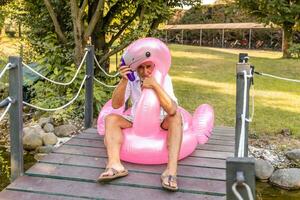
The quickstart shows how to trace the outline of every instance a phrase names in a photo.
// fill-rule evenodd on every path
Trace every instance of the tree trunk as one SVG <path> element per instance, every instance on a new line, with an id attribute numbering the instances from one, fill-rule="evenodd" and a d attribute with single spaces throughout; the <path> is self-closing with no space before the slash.
<path id="1" fill-rule="evenodd" d="M 101 57 L 109 52 L 109 48 L 107 46 L 105 38 L 105 32 L 100 31 L 102 30 L 97 29 L 98 31 L 95 31 L 94 34 L 95 34 L 95 38 L 98 38 L 94 41 L 95 49 L 96 49 L 101 52 L 100 57 L 98 54 L 97 59 L 100 60 L 101 58 Z M 101 63 L 100 64 L 102 68 L 104 68 L 107 72 L 109 71 L 110 59 L 108 59 L 110 58 L 106 59 Z"/>
<path id="2" fill-rule="evenodd" d="M 54 13 L 54 9 L 50 1 L 48 0 L 44 0 L 44 3 L 52 20 L 53 24 L 55 28 L 55 31 L 60 41 L 61 41 L 66 44 L 67 40 L 63 32 L 62 31 L 61 27 L 59 23 L 55 12 Z"/>
<path id="3" fill-rule="evenodd" d="M 293 23 L 285 22 L 282 27 L 283 29 L 284 34 L 283 35 L 283 49 L 282 47 L 283 54 L 283 58 L 291 58 L 291 54 L 288 51 L 289 48 L 293 41 L 293 31 L 292 29 L 294 25 Z"/>
<path id="4" fill-rule="evenodd" d="M 151 37 L 151 36 L 155 35 L 155 34 L 157 31 L 157 29 L 159 25 L 161 22 L 161 21 L 159 17 L 158 18 L 153 20 L 151 24 L 150 28 L 147 34 L 147 37 Z"/>
<path id="5" fill-rule="evenodd" d="M 101 58 L 101 55 L 103 56 L 105 54 L 109 52 L 109 50 L 107 47 L 105 36 L 106 36 L 104 31 L 102 30 L 104 29 L 103 24 L 103 20 L 99 20 L 101 21 L 98 21 L 96 26 L 91 36 L 92 38 L 92 44 L 94 45 L 96 52 L 100 53 L 102 54 L 100 55 L 96 55 L 98 62 Z M 98 3 L 99 2 L 95 1 L 89 4 L 88 22 L 89 21 L 90 22 L 93 16 L 94 12 L 96 12 Z M 105 62 L 103 63 L 99 63 L 103 69 L 105 69 L 108 73 L 109 67 L 109 62 Z M 100 72 L 98 68 L 95 68 L 95 75 L 96 75 Z"/>
<path id="6" fill-rule="evenodd" d="M 73 25 L 73 31 L 75 44 L 74 61 L 77 66 L 79 65 L 83 56 L 84 43 L 85 43 L 83 39 L 83 27 L 81 19 L 79 16 L 79 9 L 76 0 L 71 0 L 70 3 L 71 9 L 71 13 Z"/>

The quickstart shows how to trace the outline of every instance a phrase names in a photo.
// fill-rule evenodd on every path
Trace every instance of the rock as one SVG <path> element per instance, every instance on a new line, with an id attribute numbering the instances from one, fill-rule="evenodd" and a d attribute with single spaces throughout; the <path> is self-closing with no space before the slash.
<path id="1" fill-rule="evenodd" d="M 49 117 L 45 118 L 43 117 L 39 119 L 38 123 L 41 127 L 45 127 L 43 126 L 48 123 L 53 123 L 53 119 Z"/>
<path id="2" fill-rule="evenodd" d="M 23 136 L 24 136 L 30 133 L 35 133 L 40 135 L 46 132 L 41 128 L 41 126 L 39 125 L 36 125 L 32 126 L 23 128 Z"/>
<path id="3" fill-rule="evenodd" d="M 287 164 L 285 163 L 289 163 L 289 161 L 283 153 L 281 152 L 276 151 L 272 149 L 267 149 L 254 147 L 249 145 L 249 156 L 251 156 L 257 159 L 261 159 L 265 160 L 269 162 L 276 168 L 285 168 Z"/>
<path id="4" fill-rule="evenodd" d="M 290 168 L 288 169 L 279 169 L 275 171 L 272 175 L 270 179 L 270 182 L 275 185 L 285 189 L 300 189 L 300 169 L 296 168 Z"/>
<path id="5" fill-rule="evenodd" d="M 46 123 L 43 128 L 44 131 L 47 132 L 54 132 L 54 126 L 50 123 Z"/>
<path id="6" fill-rule="evenodd" d="M 272 174 L 274 170 L 274 167 L 267 161 L 261 159 L 257 159 L 256 161 L 255 159 L 255 173 L 257 178 L 263 181 L 269 179 L 269 178 Z"/>
<path id="7" fill-rule="evenodd" d="M 52 152 L 54 148 L 52 147 L 54 146 L 48 145 L 44 146 L 41 146 L 36 149 L 36 152 L 39 153 L 48 153 Z"/>
<path id="8" fill-rule="evenodd" d="M 38 161 L 43 159 L 46 155 L 49 155 L 45 153 L 38 153 L 34 155 L 34 159 Z"/>
<path id="9" fill-rule="evenodd" d="M 26 135 L 34 132 L 35 134 L 36 130 L 32 127 L 24 127 L 23 130 L 23 136 L 25 136 Z"/>
<path id="10" fill-rule="evenodd" d="M 38 147 L 43 145 L 42 137 L 37 133 L 35 132 L 30 133 L 26 134 L 23 138 L 23 145 L 25 150 L 34 150 Z"/>
<path id="11" fill-rule="evenodd" d="M 34 128 L 37 133 L 41 135 L 44 133 L 45 133 L 45 132 L 40 125 L 35 125 L 31 127 Z"/>
<path id="12" fill-rule="evenodd" d="M 288 159 L 296 162 L 300 162 L 300 149 L 296 149 L 286 152 L 286 154 L 285 154 Z"/>
<path id="13" fill-rule="evenodd" d="M 58 140 L 56 135 L 54 133 L 50 132 L 48 133 L 43 133 L 42 138 L 44 146 L 45 145 L 54 145 L 56 144 Z"/>
<path id="14" fill-rule="evenodd" d="M 71 135 L 76 132 L 77 128 L 73 125 L 60 125 L 62 126 L 55 127 L 54 134 L 55 132 L 56 136 L 61 137 L 66 137 Z"/>

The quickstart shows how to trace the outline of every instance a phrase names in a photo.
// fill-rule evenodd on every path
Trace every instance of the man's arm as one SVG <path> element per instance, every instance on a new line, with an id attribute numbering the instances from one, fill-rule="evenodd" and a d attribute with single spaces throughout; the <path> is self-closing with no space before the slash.
<path id="1" fill-rule="evenodd" d="M 126 66 L 121 66 L 119 70 L 120 74 L 122 77 L 122 78 L 118 85 L 115 89 L 112 95 L 112 106 L 114 109 L 118 109 L 119 108 L 124 104 L 125 100 L 125 96 L 126 88 L 128 83 L 128 79 L 127 74 L 130 73 L 130 67 Z"/>
<path id="2" fill-rule="evenodd" d="M 144 79 L 142 87 L 145 88 L 153 89 L 155 92 L 159 100 L 161 106 L 167 113 L 167 114 L 172 116 L 176 114 L 177 109 L 177 105 L 164 90 L 155 80 L 153 77 L 149 77 Z"/>

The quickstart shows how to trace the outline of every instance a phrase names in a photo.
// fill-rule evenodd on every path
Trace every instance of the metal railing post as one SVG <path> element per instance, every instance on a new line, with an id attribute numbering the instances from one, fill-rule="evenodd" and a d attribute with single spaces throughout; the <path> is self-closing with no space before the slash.
<path id="1" fill-rule="evenodd" d="M 235 137 L 235 156 L 236 158 L 238 154 L 239 142 L 241 134 L 242 118 L 244 99 L 244 75 L 243 71 L 246 70 L 248 76 L 250 74 L 250 70 L 251 68 L 247 61 L 249 59 L 245 58 L 249 55 L 245 54 L 240 54 L 239 57 L 239 62 L 237 63 L 236 70 L 236 116 Z M 246 158 L 248 155 L 248 134 L 249 122 L 245 121 L 245 133 L 244 154 Z M 250 78 L 247 78 L 246 99 L 246 112 L 245 117 L 248 118 L 249 116 L 249 98 L 250 82 Z"/>
<path id="2" fill-rule="evenodd" d="M 20 176 L 22 176 L 24 172 L 23 163 L 23 144 L 22 140 L 23 134 L 23 117 L 22 119 L 23 111 L 22 112 L 23 104 L 23 84 L 22 61 L 22 57 L 9 57 L 9 63 L 11 63 L 12 67 L 9 71 L 9 95 L 12 99 L 12 103 L 9 114 L 10 114 L 10 139 L 11 161 L 11 180 L 13 181 Z"/>
<path id="3" fill-rule="evenodd" d="M 234 183 L 238 183 L 237 188 L 236 188 L 244 200 L 249 200 L 248 195 L 248 193 L 245 186 L 239 185 L 239 181 L 240 181 L 247 184 L 251 189 L 253 197 L 254 200 L 255 198 L 255 159 L 253 158 L 246 157 L 242 158 L 236 157 L 230 157 L 232 158 L 227 158 L 226 163 L 226 198 L 228 200 L 239 200 L 233 192 L 232 187 Z M 240 179 L 238 174 L 242 174 L 242 180 L 238 180 Z"/>
<path id="4" fill-rule="evenodd" d="M 255 158 L 248 158 L 248 132 L 249 122 L 245 121 L 245 125 L 244 129 L 245 133 L 244 138 L 244 150 L 243 155 L 238 155 L 239 147 L 239 143 L 242 132 L 241 128 L 243 119 L 242 117 L 244 104 L 246 105 L 245 114 L 245 118 L 248 119 L 249 117 L 249 93 L 251 82 L 251 78 L 247 77 L 246 81 L 247 85 L 246 90 L 246 101 L 244 101 L 244 88 L 245 84 L 244 75 L 244 70 L 248 76 L 251 72 L 251 67 L 248 63 L 248 54 L 239 54 L 239 60 L 236 70 L 237 75 L 236 84 L 236 111 L 235 144 L 235 157 L 231 157 L 226 159 L 226 200 L 239 200 L 234 192 L 235 189 L 239 193 L 244 200 L 249 200 L 249 193 L 246 187 L 249 187 L 251 191 L 254 200 L 255 198 Z"/>
<path id="5" fill-rule="evenodd" d="M 94 67 L 94 46 L 91 45 L 86 47 L 88 49 L 88 53 L 86 59 L 86 75 L 88 76 L 86 80 L 85 87 L 85 107 L 84 124 L 85 128 L 91 128 L 93 124 L 93 87 Z"/>

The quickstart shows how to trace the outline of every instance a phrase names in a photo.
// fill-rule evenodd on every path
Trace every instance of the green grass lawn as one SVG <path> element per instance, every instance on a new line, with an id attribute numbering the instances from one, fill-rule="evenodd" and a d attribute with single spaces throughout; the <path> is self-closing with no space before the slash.
<path id="1" fill-rule="evenodd" d="M 276 52 L 264 51 L 219 49 L 213 48 L 179 45 L 169 45 L 172 55 L 172 66 L 170 72 L 172 78 L 176 96 L 178 97 L 180 105 L 192 113 L 200 104 L 207 103 L 213 106 L 215 111 L 215 125 L 222 126 L 235 126 L 235 90 L 236 86 L 235 74 L 236 64 L 238 60 L 238 54 L 242 52 L 250 54 L 250 63 L 255 66 L 256 71 L 263 72 L 294 79 L 300 79 L 300 60 L 290 59 L 281 59 L 281 52 Z M 251 132 L 259 134 L 263 133 L 272 134 L 277 133 L 286 128 L 290 129 L 293 135 L 300 138 L 300 83 L 289 82 L 269 78 L 256 75 L 254 79 L 255 87 L 255 113 L 253 122 L 250 124 Z"/>
<path id="2" fill-rule="evenodd" d="M 180 105 L 192 113 L 200 104 L 207 103 L 214 107 L 216 119 L 215 124 L 219 126 L 235 126 L 235 69 L 238 58 L 238 54 L 242 52 L 247 52 L 250 57 L 250 63 L 256 66 L 256 71 L 263 72 L 294 79 L 300 79 L 300 60 L 292 59 L 281 59 L 281 52 L 223 49 L 171 44 L 173 45 L 169 45 L 172 55 L 172 66 L 170 72 L 173 82 L 176 95 L 179 100 Z M 250 124 L 251 132 L 259 134 L 263 133 L 272 134 L 278 133 L 283 129 L 287 128 L 291 130 L 292 134 L 300 138 L 300 83 L 288 82 L 269 78 L 256 75 L 254 80 L 255 86 L 255 112 L 254 121 Z M 4 65 L 7 61 L 7 56 L 18 50 L 13 44 L 14 48 L 8 49 L 1 45 L 0 52 L 0 56 L 1 64 Z M 111 56 L 111 68 L 115 69 L 116 56 Z M 5 38 L 1 38 L 1 43 L 17 43 L 17 41 L 12 41 Z"/>

